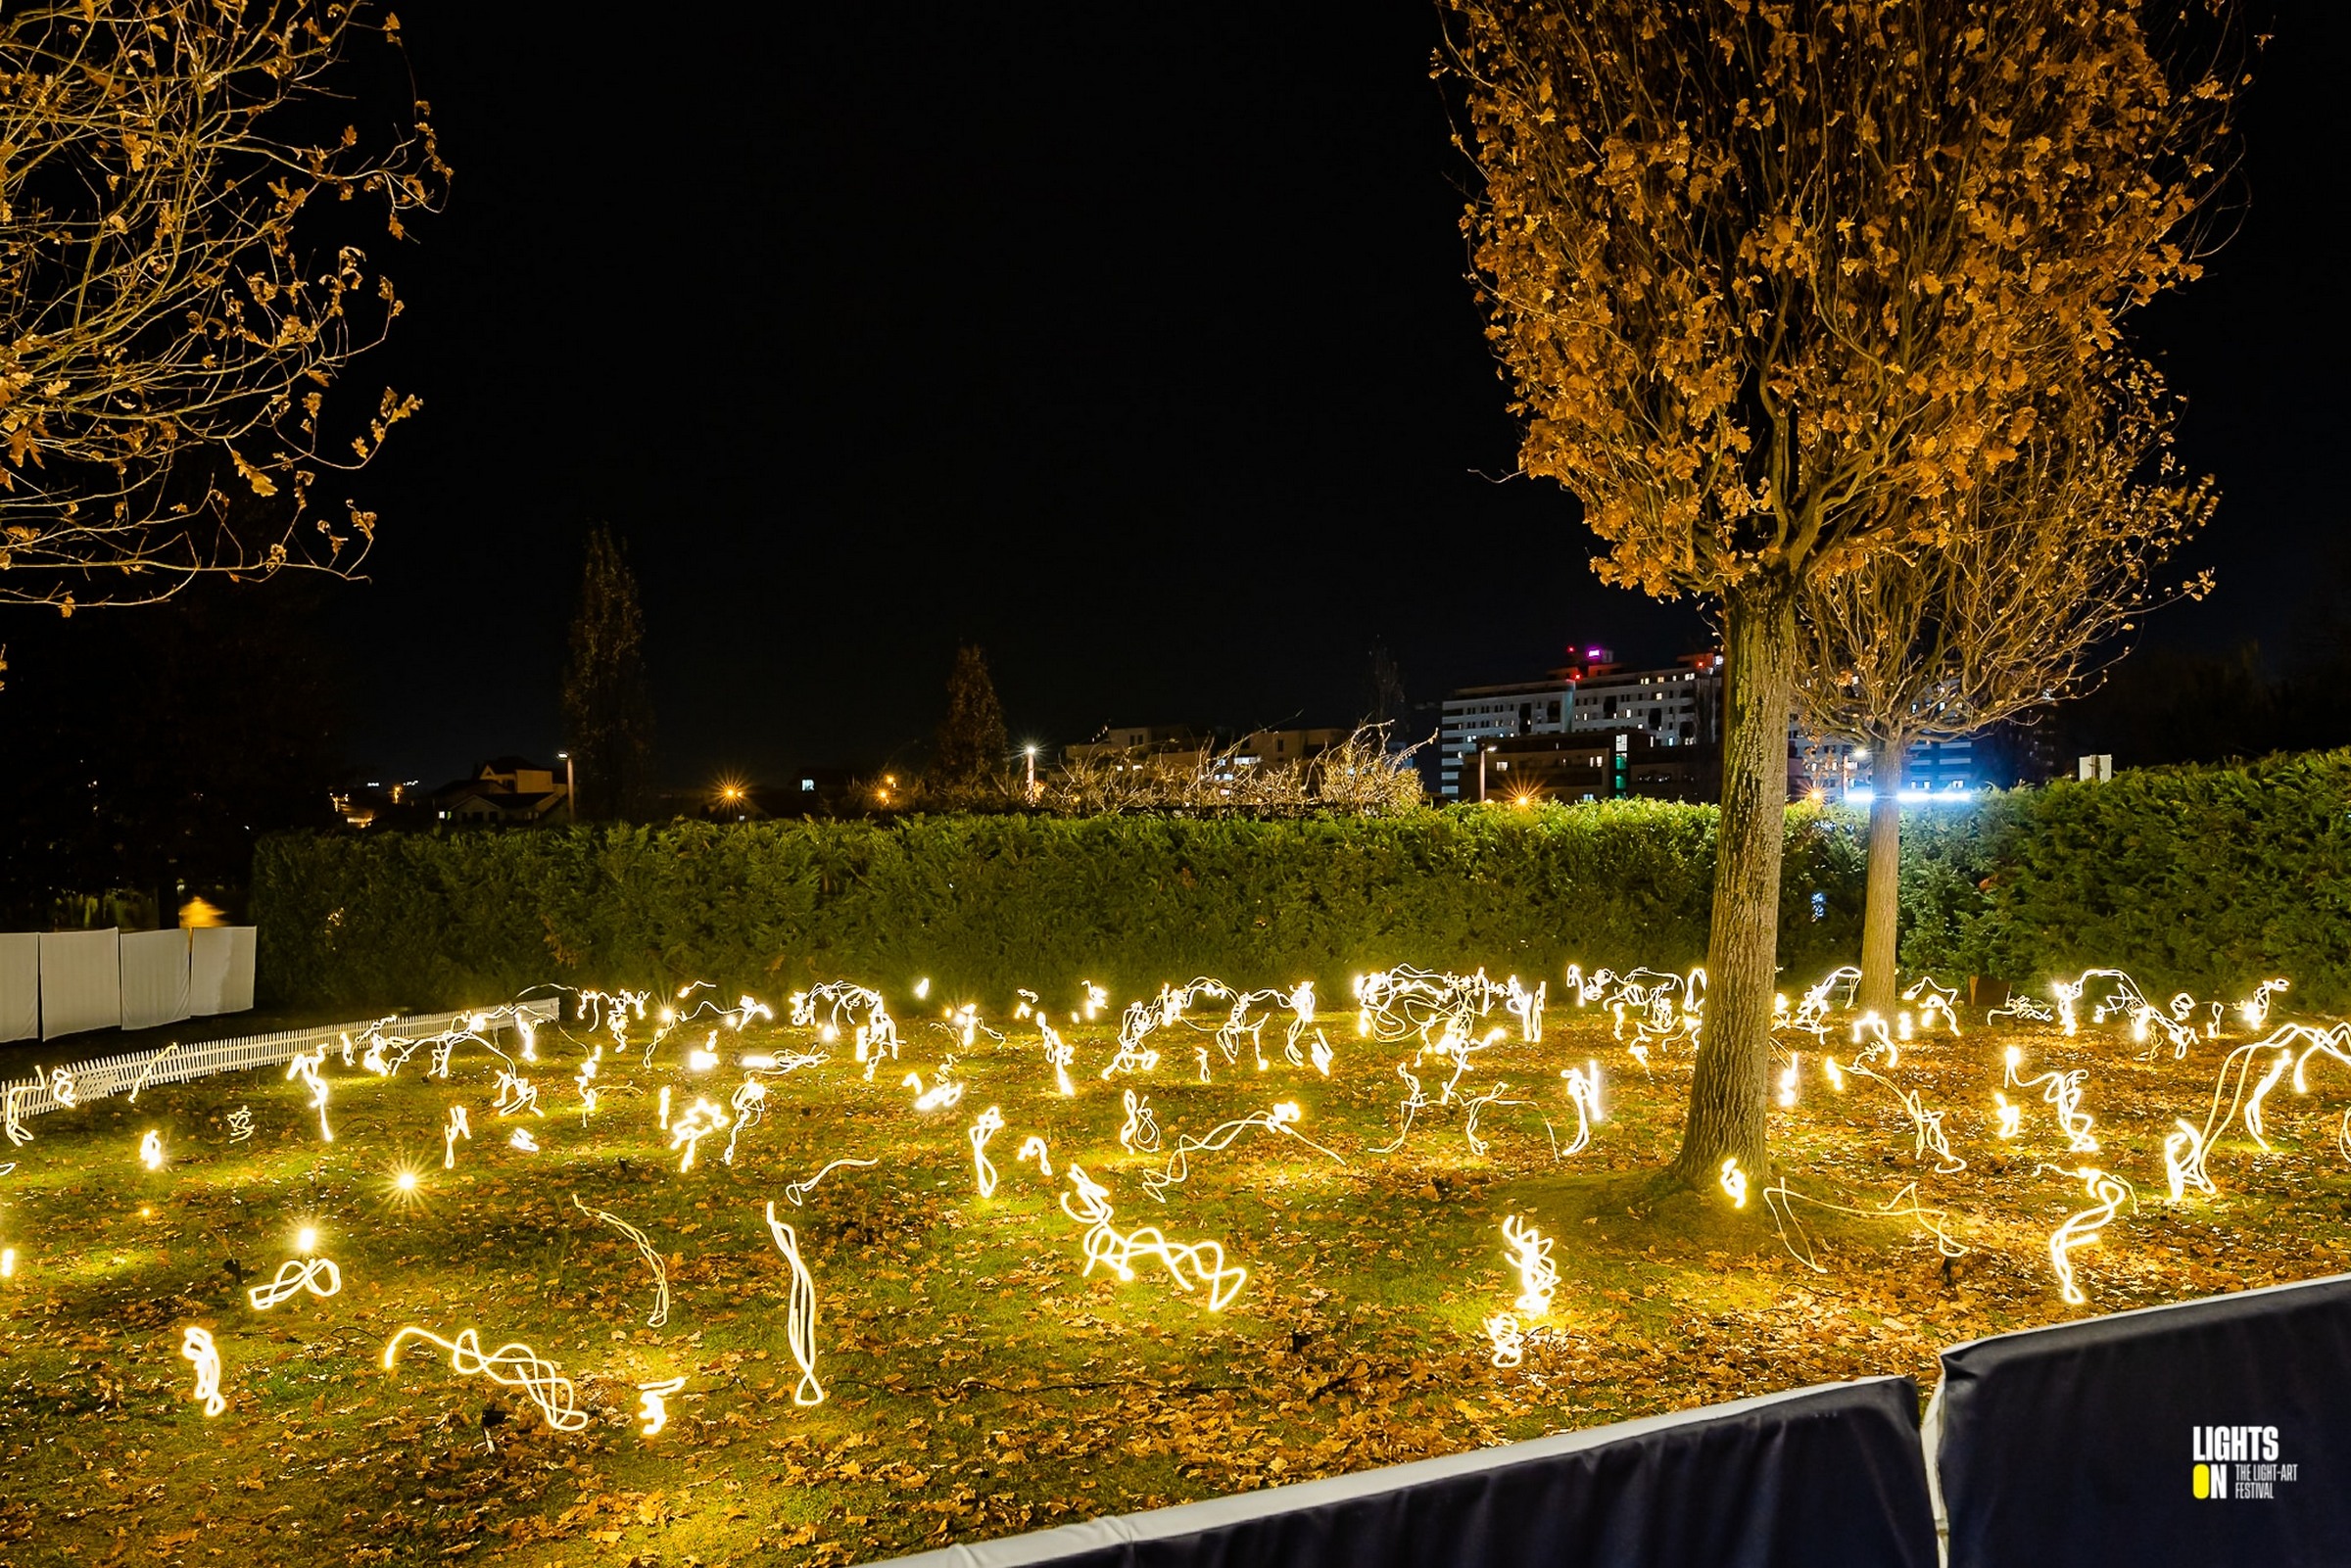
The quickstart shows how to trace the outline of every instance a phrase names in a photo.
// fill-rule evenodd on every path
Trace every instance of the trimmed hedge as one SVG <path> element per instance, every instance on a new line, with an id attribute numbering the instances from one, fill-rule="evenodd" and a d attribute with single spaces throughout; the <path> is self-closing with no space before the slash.
<path id="1" fill-rule="evenodd" d="M 1705 945 L 1714 815 L 1709 808 L 1634 801 L 1510 812 L 1460 808 L 1371 819 L 1191 819 L 1146 816 L 938 816 L 887 821 L 791 822 L 396 835 L 275 835 L 258 847 L 254 881 L 263 990 L 276 1002 L 359 1009 L 453 1005 L 540 983 L 662 986 L 696 977 L 767 995 L 837 975 L 904 983 L 927 974 L 944 997 L 1009 998 L 1014 989 L 1095 980 L 1126 996 L 1205 973 L 1242 983 L 1341 982 L 1361 968 L 1410 963 L 1553 975 L 1566 963 L 1681 966 L 1700 960 Z M 1815 812 L 1793 813 L 1784 921 L 1793 965 L 1824 964 L 1855 941 L 1859 853 L 1849 832 Z M 1828 917 L 1812 920 L 1809 894 L 1827 892 Z"/>
<path id="2" fill-rule="evenodd" d="M 2288 975 L 2292 1011 L 2351 1011 L 2351 750 L 2281 755 L 2233 766 L 2127 771 L 2105 784 L 2063 783 L 1991 796 L 1961 835 L 1920 835 L 1904 867 L 1905 965 L 2037 982 L 2093 966 L 2124 967 L 2157 1000 L 2178 989 L 2207 1000 L 2234 1000 L 2268 975 Z M 1985 880 L 1991 885 L 1970 897 L 1956 885 Z"/>
<path id="3" fill-rule="evenodd" d="M 354 1011 L 464 1004 L 543 982 L 667 987 L 693 977 L 771 996 L 814 980 L 847 975 L 899 986 L 927 974 L 940 996 L 1007 1000 L 1014 989 L 1095 980 L 1128 997 L 1201 973 L 1254 985 L 1315 977 L 1335 997 L 1355 971 L 1406 963 L 1556 977 L 1564 964 L 1682 968 L 1703 956 L 1714 828 L 1712 808 L 1623 802 L 1528 810 L 1450 808 L 1376 819 L 976 816 L 430 834 L 271 836 L 257 851 L 252 899 L 261 929 L 259 982 L 271 1002 Z M 2033 983 L 2096 963 L 2130 969 L 2149 989 L 2232 997 L 2269 973 L 2292 975 L 2300 1008 L 2341 1007 L 2351 996 L 2351 751 L 2276 759 L 2249 767 L 2129 773 L 2112 782 L 1992 793 L 1971 811 L 1907 814 L 1903 875 L 1905 967 Z M 1780 962 L 1805 980 L 1857 952 L 1863 871 L 1858 814 L 1790 810 Z"/>

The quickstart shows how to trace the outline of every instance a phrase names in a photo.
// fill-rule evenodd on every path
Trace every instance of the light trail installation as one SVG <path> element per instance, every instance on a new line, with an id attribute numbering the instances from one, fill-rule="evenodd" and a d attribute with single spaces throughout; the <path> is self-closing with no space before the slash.
<path id="1" fill-rule="evenodd" d="M 639 1419 L 645 1423 L 640 1435 L 648 1439 L 658 1435 L 665 1428 L 667 1421 L 666 1400 L 678 1394 L 685 1386 L 686 1380 L 682 1375 L 667 1379 L 638 1384 L 637 1388 L 640 1398 Z"/>
<path id="2" fill-rule="evenodd" d="M 1548 1313 L 1560 1277 L 1552 1259 L 1555 1241 L 1513 1215 L 1506 1216 L 1502 1229 L 1520 1281 L 1520 1293 L 1514 1304 L 1518 1311 L 1533 1317 Z"/>
<path id="3" fill-rule="evenodd" d="M 788 1307 L 787 1333 L 789 1348 L 802 1375 L 794 1391 L 794 1403 L 812 1407 L 827 1399 L 815 1372 L 818 1347 L 816 1337 L 816 1302 L 812 1278 L 804 1263 L 793 1227 L 777 1219 L 772 1201 L 767 1205 L 766 1219 L 772 1234 L 789 1266 L 792 1278 Z"/>
<path id="4" fill-rule="evenodd" d="M 871 1159 L 841 1158 L 829 1163 L 803 1181 L 787 1184 L 785 1191 L 787 1199 L 796 1207 L 803 1207 L 809 1193 L 833 1170 L 843 1167 L 870 1168 L 879 1164 L 880 1161 Z"/>
<path id="5" fill-rule="evenodd" d="M 411 1324 L 397 1331 L 385 1347 L 381 1362 L 387 1371 L 394 1369 L 401 1347 L 412 1338 L 431 1343 L 449 1355 L 452 1370 L 459 1376 L 484 1376 L 494 1383 L 519 1391 L 537 1406 L 549 1427 L 557 1432 L 576 1432 L 588 1426 L 590 1417 L 578 1404 L 574 1386 L 555 1363 L 539 1356 L 528 1345 L 509 1342 L 485 1354 L 475 1329 L 463 1329 L 453 1341 Z"/>
<path id="6" fill-rule="evenodd" d="M 1517 1318 L 1511 1313 L 1502 1312 L 1485 1319 L 1484 1328 L 1491 1347 L 1491 1364 L 1498 1369 L 1515 1368 L 1521 1364 L 1523 1357 L 1524 1336 Z"/>
<path id="7" fill-rule="evenodd" d="M 271 1281 L 248 1290 L 249 1303 L 255 1310 L 266 1310 L 305 1291 L 321 1300 L 335 1295 L 341 1290 L 341 1272 L 335 1263 L 323 1258 L 301 1259 L 282 1261 Z"/>
<path id="8" fill-rule="evenodd" d="M 1005 1124 L 999 1108 L 992 1105 L 985 1108 L 966 1133 L 971 1147 L 978 1192 L 983 1199 L 992 1198 L 998 1183 L 998 1173 L 985 1152 L 986 1145 Z"/>
<path id="9" fill-rule="evenodd" d="M 183 1331 L 179 1354 L 193 1364 L 195 1381 L 191 1399 L 201 1405 L 206 1417 L 217 1416 L 226 1408 L 226 1402 L 218 1390 L 222 1365 L 211 1333 L 200 1326 L 189 1325 Z"/>
<path id="10" fill-rule="evenodd" d="M 1255 1126 L 1291 1137 L 1344 1166 L 1347 1163 L 1341 1156 L 1294 1130 L 1303 1114 L 1297 1101 L 1277 1103 L 1271 1110 L 1223 1122 L 1202 1138 L 1180 1135 L 1164 1171 L 1145 1172 L 1141 1180 L 1150 1196 L 1165 1203 L 1165 1189 L 1188 1180 L 1190 1156 L 1198 1153 L 1219 1152 L 1228 1147 L 1241 1132 Z"/>
<path id="11" fill-rule="evenodd" d="M 2084 1166 L 2075 1173 L 2084 1179 L 2086 1189 L 2094 1206 L 2071 1215 L 2051 1234 L 2048 1245 L 2049 1259 L 2062 1287 L 2062 1298 L 2069 1306 L 2087 1305 L 2087 1298 L 2078 1285 L 2071 1255 L 2074 1251 L 2097 1244 L 2105 1225 L 2110 1222 L 2132 1193 L 2126 1182 L 2097 1168 Z"/>
<path id="12" fill-rule="evenodd" d="M 586 1206 L 574 1192 L 571 1196 L 575 1208 L 599 1222 L 616 1230 L 634 1246 L 652 1273 L 655 1290 L 655 1303 L 646 1326 L 657 1328 L 665 1324 L 669 1315 L 670 1297 L 664 1260 L 644 1231 L 606 1211 Z"/>
<path id="13" fill-rule="evenodd" d="M 1207 1309 L 1220 1312 L 1237 1294 L 1247 1279 L 1247 1269 L 1226 1263 L 1222 1244 L 1211 1240 L 1190 1244 L 1171 1242 L 1157 1227 L 1145 1226 L 1124 1233 L 1111 1223 L 1114 1215 L 1107 1189 L 1087 1175 L 1081 1167 L 1072 1164 L 1066 1169 L 1074 1190 L 1062 1194 L 1062 1210 L 1074 1220 L 1087 1227 L 1081 1244 L 1087 1262 L 1081 1273 L 1089 1275 L 1098 1263 L 1126 1282 L 1133 1279 L 1133 1260 L 1140 1256 L 1155 1259 L 1165 1266 L 1179 1288 L 1189 1292 L 1197 1284 L 1208 1289 Z"/>
<path id="14" fill-rule="evenodd" d="M 290 1062 L 285 1075 L 289 1081 L 299 1078 L 311 1092 L 311 1098 L 308 1108 L 318 1113 L 321 1140 L 332 1143 L 333 1135 L 327 1115 L 329 1089 L 320 1071 L 325 1059 L 326 1047 L 321 1044 L 313 1054 L 295 1054 Z"/>

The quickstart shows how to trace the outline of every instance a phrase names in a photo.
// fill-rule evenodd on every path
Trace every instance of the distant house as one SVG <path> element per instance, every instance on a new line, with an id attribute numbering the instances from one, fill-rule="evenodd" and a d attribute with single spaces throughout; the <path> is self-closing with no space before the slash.
<path id="1" fill-rule="evenodd" d="M 431 795 L 434 820 L 448 823 L 527 825 L 547 821 L 564 813 L 568 794 L 559 773 L 517 756 L 504 756 L 478 764 L 469 777 L 442 786 Z"/>
<path id="2" fill-rule="evenodd" d="M 1179 726 L 1150 726 L 1107 729 L 1090 741 L 1064 747 L 1064 759 L 1072 763 L 1107 762 L 1120 771 L 1129 770 L 1167 774 L 1192 774 L 1218 750 L 1215 732 Z"/>

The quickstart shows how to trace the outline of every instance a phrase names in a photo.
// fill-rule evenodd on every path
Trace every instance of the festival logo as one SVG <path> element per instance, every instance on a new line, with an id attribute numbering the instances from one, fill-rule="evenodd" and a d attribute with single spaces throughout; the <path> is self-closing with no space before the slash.
<path id="1" fill-rule="evenodd" d="M 2280 1434 L 2277 1426 L 2241 1425 L 2216 1425 L 2191 1428 L 2192 1468 L 2190 1489 L 2197 1500 L 2276 1500 L 2278 1486 L 2298 1481 L 2299 1463 L 2280 1460 Z"/>

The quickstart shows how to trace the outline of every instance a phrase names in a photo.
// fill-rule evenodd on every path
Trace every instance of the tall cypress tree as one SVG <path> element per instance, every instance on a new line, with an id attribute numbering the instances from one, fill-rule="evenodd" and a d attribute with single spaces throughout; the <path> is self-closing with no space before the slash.
<path id="1" fill-rule="evenodd" d="M 579 600 L 571 626 L 569 662 L 561 698 L 565 729 L 575 768 L 578 815 L 584 819 L 644 819 L 652 805 L 652 713 L 643 659 L 644 625 L 634 574 L 607 525 L 593 528 L 587 542 Z"/>
<path id="2" fill-rule="evenodd" d="M 947 685 L 948 710 L 938 729 L 933 760 L 932 782 L 952 788 L 977 786 L 987 782 L 1000 770 L 1006 753 L 1007 734 L 1002 711 L 981 648 L 960 645 Z"/>

